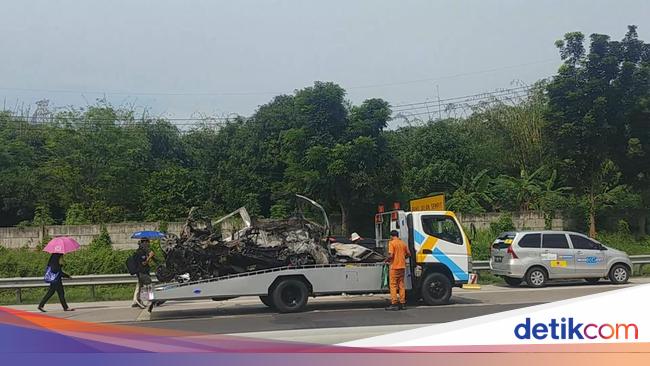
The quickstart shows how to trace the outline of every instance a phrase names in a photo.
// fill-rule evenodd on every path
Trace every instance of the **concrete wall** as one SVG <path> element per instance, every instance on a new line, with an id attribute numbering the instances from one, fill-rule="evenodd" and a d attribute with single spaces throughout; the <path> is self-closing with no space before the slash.
<path id="1" fill-rule="evenodd" d="M 545 221 L 542 213 L 530 211 L 528 212 L 518 212 L 512 214 L 512 220 L 517 230 L 543 230 L 545 227 Z M 472 225 L 478 230 L 481 229 L 486 229 L 490 227 L 490 223 L 498 221 L 502 213 L 484 213 L 486 214 L 470 215 L 458 214 L 458 218 L 464 226 L 468 228 Z M 565 229 L 565 220 L 558 214 L 552 222 L 552 230 L 561 230 Z"/>
<path id="2" fill-rule="evenodd" d="M 46 235 L 50 237 L 63 236 L 69 236 L 75 238 L 82 246 L 90 244 L 91 241 L 100 234 L 101 229 L 101 225 L 53 225 L 53 226 L 18 228 L 16 227 L 0 228 L 0 245 L 7 248 L 36 247 Z M 143 230 L 157 230 L 159 223 L 120 223 L 116 224 L 107 224 L 106 227 L 115 249 L 133 249 L 137 247 L 137 241 L 129 238 L 133 232 Z M 179 235 L 183 223 L 168 223 L 168 232 Z"/>
<path id="3" fill-rule="evenodd" d="M 42 227 L 28 227 L 24 228 L 10 227 L 0 227 L 0 245 L 9 248 L 17 248 L 25 246 L 32 247 L 37 246 L 43 236 L 42 235 Z"/>

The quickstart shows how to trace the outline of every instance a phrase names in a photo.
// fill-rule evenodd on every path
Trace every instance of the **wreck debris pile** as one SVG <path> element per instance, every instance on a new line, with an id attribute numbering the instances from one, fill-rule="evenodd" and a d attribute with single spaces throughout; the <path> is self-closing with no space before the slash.
<path id="1" fill-rule="evenodd" d="M 335 257 L 336 262 L 342 263 L 357 262 L 371 263 L 385 261 L 385 257 L 379 253 L 363 246 L 355 244 L 332 243 L 330 246 Z"/>
<path id="2" fill-rule="evenodd" d="M 379 262 L 384 260 L 384 256 L 362 246 L 336 243 L 327 249 L 326 241 L 328 229 L 301 216 L 282 220 L 270 219 L 262 219 L 252 222 L 244 207 L 218 220 L 214 224 L 196 208 L 192 208 L 180 235 L 167 235 L 161 242 L 161 248 L 165 256 L 165 262 L 159 266 L 156 272 L 159 281 L 168 282 L 187 274 L 191 281 L 244 272 L 286 266 L 297 266 L 315 264 L 361 262 Z"/>

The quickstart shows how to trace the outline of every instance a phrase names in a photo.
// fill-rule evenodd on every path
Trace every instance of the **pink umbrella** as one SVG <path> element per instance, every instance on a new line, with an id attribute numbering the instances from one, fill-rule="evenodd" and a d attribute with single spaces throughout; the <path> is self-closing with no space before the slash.
<path id="1" fill-rule="evenodd" d="M 43 251 L 50 253 L 57 253 L 64 254 L 69 253 L 75 251 L 80 248 L 79 242 L 70 237 L 57 237 L 48 242 Z"/>

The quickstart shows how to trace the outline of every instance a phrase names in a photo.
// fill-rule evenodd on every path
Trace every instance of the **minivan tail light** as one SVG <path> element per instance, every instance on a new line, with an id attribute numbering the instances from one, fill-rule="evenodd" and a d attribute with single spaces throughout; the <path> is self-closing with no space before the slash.
<path id="1" fill-rule="evenodd" d="M 507 249 L 507 253 L 511 255 L 513 259 L 518 259 L 518 257 L 514 251 L 512 247 L 512 245 L 509 245 Z"/>

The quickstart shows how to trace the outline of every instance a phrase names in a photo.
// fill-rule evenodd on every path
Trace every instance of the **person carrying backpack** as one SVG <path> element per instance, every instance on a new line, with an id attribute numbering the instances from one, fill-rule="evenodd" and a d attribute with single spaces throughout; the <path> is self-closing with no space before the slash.
<path id="1" fill-rule="evenodd" d="M 134 293 L 132 307 L 138 307 L 142 309 L 146 308 L 140 297 L 140 291 L 142 287 L 151 284 L 152 282 L 150 275 L 150 263 L 154 257 L 154 253 L 150 248 L 150 243 L 149 239 L 141 239 L 138 243 L 138 248 L 130 259 L 135 267 L 134 269 L 135 273 L 131 273 L 137 275 L 138 281 Z M 130 266 L 128 262 L 126 266 Z"/>
<path id="2" fill-rule="evenodd" d="M 42 312 L 46 312 L 44 308 L 45 305 L 55 292 L 58 294 L 59 300 L 65 312 L 66 311 L 74 311 L 74 309 L 69 308 L 65 298 L 65 293 L 62 278 L 70 278 L 70 276 L 62 270 L 60 261 L 63 254 L 59 253 L 52 253 L 48 261 L 45 279 L 50 285 L 48 291 L 42 299 L 38 306 L 38 310 Z"/>

